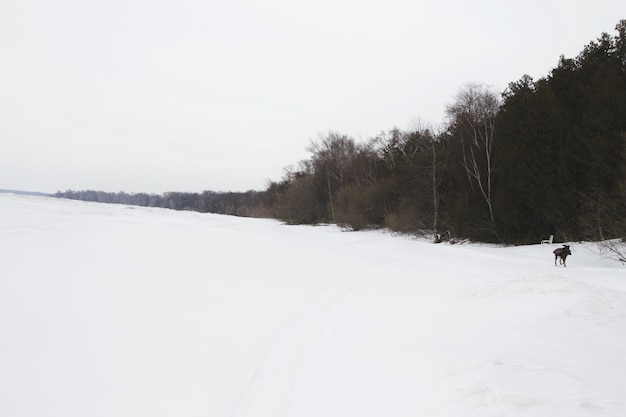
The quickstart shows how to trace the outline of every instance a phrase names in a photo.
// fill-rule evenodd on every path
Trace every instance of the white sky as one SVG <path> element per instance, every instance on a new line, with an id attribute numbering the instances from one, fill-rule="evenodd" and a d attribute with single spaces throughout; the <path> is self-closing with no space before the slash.
<path id="1" fill-rule="evenodd" d="M 572 58 L 604 31 L 613 35 L 616 23 L 626 16 L 626 4 L 623 0 L 573 1 L 532 0 L 509 6 L 500 0 L 459 1 L 339 0 L 298 1 L 132 0 L 3 0 L 0 4 L 0 188 L 51 192 L 68 189 L 93 189 L 109 191 L 144 192 L 265 189 L 267 179 L 280 180 L 284 167 L 309 157 L 305 147 L 320 134 L 332 129 L 364 140 L 392 127 L 409 128 L 416 119 L 433 124 L 442 123 L 445 105 L 465 82 L 483 82 L 500 91 L 526 73 L 536 78 L 549 74 L 561 54 Z"/>

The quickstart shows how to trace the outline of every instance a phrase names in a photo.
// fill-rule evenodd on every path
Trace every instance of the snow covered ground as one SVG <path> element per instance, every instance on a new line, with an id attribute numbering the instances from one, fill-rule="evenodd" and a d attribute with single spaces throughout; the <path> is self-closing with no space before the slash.
<path id="1" fill-rule="evenodd" d="M 284 226 L 276 221 L 0 194 L 0 416 L 118 417 L 201 416 L 307 417 L 502 416 L 626 416 L 626 269 L 595 254 L 588 245 L 573 244 L 567 268 L 553 266 L 553 244 L 503 248 L 485 245 L 440 245 L 378 232 L 342 232 L 334 227 Z"/>

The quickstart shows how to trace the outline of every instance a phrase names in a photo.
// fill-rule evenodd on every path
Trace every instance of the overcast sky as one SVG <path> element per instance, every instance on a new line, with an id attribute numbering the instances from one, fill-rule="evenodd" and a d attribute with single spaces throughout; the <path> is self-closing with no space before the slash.
<path id="1" fill-rule="evenodd" d="M 318 0 L 305 2 L 290 0 L 238 1 L 192 0 L 1 0 L 0 9 L 0 188 L 48 192 L 70 189 L 161 193 L 167 191 L 240 191 L 265 188 L 268 179 L 280 180 L 284 168 L 310 156 L 305 147 L 320 134 L 332 130 L 365 140 L 392 127 L 407 129 L 418 120 L 438 126 L 444 119 L 445 107 L 459 88 L 467 82 L 482 82 L 500 91 L 526 73 L 538 79 L 555 67 L 561 54 L 572 58 L 604 31 L 614 35 L 616 22 L 626 17 L 625 0 L 529 0 L 522 2 L 449 0 L 417 1 Z"/>

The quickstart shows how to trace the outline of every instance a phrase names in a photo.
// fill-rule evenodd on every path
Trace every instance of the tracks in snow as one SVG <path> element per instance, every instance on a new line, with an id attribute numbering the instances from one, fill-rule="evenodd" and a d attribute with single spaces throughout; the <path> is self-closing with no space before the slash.
<path id="1" fill-rule="evenodd" d="M 252 372 L 244 389 L 237 401 L 230 417 L 267 416 L 279 417 L 292 415 L 291 410 L 292 399 L 297 395 L 297 391 L 315 372 L 318 353 L 333 328 L 335 315 L 339 307 L 349 298 L 355 284 L 361 274 L 355 271 L 354 275 L 342 279 L 332 284 L 320 295 L 313 300 L 284 330 L 271 346 L 264 357 Z"/>

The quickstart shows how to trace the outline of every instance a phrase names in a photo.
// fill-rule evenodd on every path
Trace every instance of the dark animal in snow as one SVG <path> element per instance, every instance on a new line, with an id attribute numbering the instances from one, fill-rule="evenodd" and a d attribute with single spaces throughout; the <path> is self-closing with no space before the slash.
<path id="1" fill-rule="evenodd" d="M 561 266 L 562 264 L 565 268 L 566 266 L 566 259 L 568 255 L 571 255 L 571 253 L 569 245 L 563 245 L 563 247 L 555 249 L 553 252 L 555 256 L 555 266 L 557 266 L 557 259 L 559 259 Z"/>

